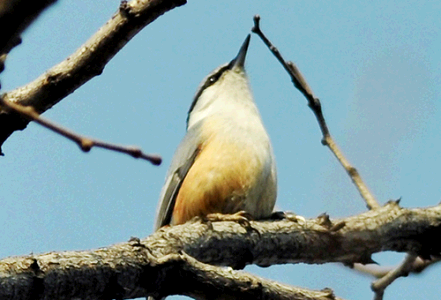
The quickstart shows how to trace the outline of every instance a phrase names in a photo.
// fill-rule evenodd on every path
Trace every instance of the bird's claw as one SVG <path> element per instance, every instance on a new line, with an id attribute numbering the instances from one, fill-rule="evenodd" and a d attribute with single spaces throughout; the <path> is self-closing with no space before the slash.
<path id="1" fill-rule="evenodd" d="M 211 222 L 216 222 L 227 221 L 236 222 L 238 223 L 248 231 L 246 232 L 254 231 L 258 233 L 259 233 L 257 230 L 252 227 L 250 221 L 254 219 L 253 218 L 252 215 L 245 211 L 240 211 L 233 214 L 226 214 L 216 213 L 208 214 L 205 218 L 206 221 L 210 223 Z"/>

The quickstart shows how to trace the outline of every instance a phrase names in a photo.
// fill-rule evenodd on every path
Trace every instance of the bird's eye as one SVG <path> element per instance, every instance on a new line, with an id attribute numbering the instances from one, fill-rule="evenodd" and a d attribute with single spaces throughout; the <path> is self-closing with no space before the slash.
<path id="1" fill-rule="evenodd" d="M 211 76 L 207 79 L 207 80 L 204 85 L 204 88 L 207 88 L 214 84 L 218 79 L 220 77 L 216 74 Z"/>
<path id="2" fill-rule="evenodd" d="M 209 81 L 210 84 L 212 84 L 216 82 L 218 78 L 218 76 L 214 75 L 210 77 L 208 81 Z"/>
<path id="3" fill-rule="evenodd" d="M 205 89 L 206 88 L 212 85 L 218 81 L 224 73 L 230 67 L 226 66 L 224 66 L 218 70 L 209 77 L 208 78 L 204 84 Z"/>

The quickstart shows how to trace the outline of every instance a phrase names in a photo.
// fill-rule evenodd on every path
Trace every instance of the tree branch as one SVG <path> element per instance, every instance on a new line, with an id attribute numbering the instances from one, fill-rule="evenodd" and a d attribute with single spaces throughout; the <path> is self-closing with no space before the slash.
<path id="1" fill-rule="evenodd" d="M 323 115 L 320 101 L 315 95 L 298 68 L 293 62 L 285 60 L 277 49 L 268 39 L 263 33 L 260 28 L 260 18 L 257 14 L 254 18 L 254 26 L 251 30 L 258 35 L 263 41 L 289 74 L 295 86 L 305 97 L 308 101 L 308 105 L 315 115 L 323 135 L 322 144 L 327 146 L 347 172 L 361 195 L 365 201 L 369 209 L 379 209 L 379 204 L 371 193 L 362 179 L 356 168 L 350 165 L 349 161 L 345 157 L 331 136 Z M 396 279 L 402 276 L 406 276 L 411 271 L 418 256 L 413 251 L 415 250 L 410 247 L 409 252 L 405 260 L 397 267 L 391 270 L 385 274 L 379 279 L 372 284 L 372 289 L 375 293 L 375 300 L 379 300 L 383 299 L 384 290 Z"/>
<path id="2" fill-rule="evenodd" d="M 156 258 L 150 252 L 138 239 L 132 238 L 129 242 L 93 251 L 50 253 L 44 255 L 5 259 L 0 266 L 0 298 L 14 300 L 43 298 L 48 299 L 121 299 L 150 296 L 160 297 L 177 294 L 190 296 L 199 299 L 312 299 L 322 300 L 341 299 L 335 297 L 331 290 L 315 291 L 288 286 L 254 276 L 246 273 L 204 264 L 182 253 L 171 254 Z"/>
<path id="3" fill-rule="evenodd" d="M 372 276 L 378 279 L 383 277 L 396 268 L 396 266 L 390 266 L 368 265 L 364 265 L 356 263 L 354 266 L 354 270 L 358 271 L 359 273 Z M 440 262 L 441 258 L 439 256 L 431 257 L 431 260 L 424 260 L 419 257 L 415 260 L 411 267 L 409 271 L 411 273 L 418 274 L 422 272 L 427 268 L 432 266 Z"/>
<path id="4" fill-rule="evenodd" d="M 313 112 L 319 124 L 323 136 L 322 140 L 322 144 L 328 147 L 346 171 L 355 185 L 363 199 L 364 199 L 369 209 L 377 208 L 380 206 L 362 179 L 356 168 L 350 165 L 349 161 L 345 157 L 331 136 L 327 125 L 323 115 L 320 100 L 313 94 L 312 90 L 295 64 L 290 61 L 287 62 L 282 56 L 279 51 L 269 40 L 263 33 L 260 28 L 260 16 L 256 15 L 254 18 L 254 26 L 251 31 L 258 35 L 289 74 L 294 85 L 304 96 L 308 101 L 308 105 Z"/>
<path id="5" fill-rule="evenodd" d="M 42 113 L 57 103 L 93 77 L 101 74 L 108 61 L 135 35 L 144 27 L 152 22 L 162 14 L 178 6 L 185 4 L 186 0 L 133 0 L 129 2 L 123 1 L 119 9 L 105 25 L 74 53 L 65 60 L 52 68 L 32 82 L 24 86 L 4 94 L 3 99 L 25 106 L 32 106 L 38 113 Z M 0 146 L 14 131 L 24 129 L 29 122 L 15 115 L 8 114 L 3 111 L 0 115 Z"/>
<path id="6" fill-rule="evenodd" d="M 158 231 L 152 237 L 158 235 L 165 244 L 153 243 L 152 251 L 159 256 L 178 251 L 183 251 L 203 262 L 218 265 L 226 265 L 240 268 L 248 264 L 255 264 L 265 266 L 276 264 L 297 263 L 313 263 L 340 262 L 351 264 L 355 262 L 371 263 L 371 254 L 382 251 L 412 252 L 430 260 L 431 255 L 439 255 L 441 248 L 441 242 L 436 237 L 441 230 L 441 205 L 424 209 L 403 209 L 395 202 L 390 202 L 383 207 L 355 216 L 331 221 L 323 216 L 300 223 L 287 220 L 275 222 L 251 222 L 251 229 L 231 222 L 213 222 L 211 226 L 199 223 L 183 226 L 175 226 Z"/>
<path id="7" fill-rule="evenodd" d="M 176 270 L 167 272 L 169 274 L 178 274 L 174 276 L 169 276 L 162 284 L 163 291 L 155 294 L 156 297 L 166 296 L 170 295 L 171 289 L 174 290 L 173 294 L 187 295 L 196 299 L 223 299 L 234 300 L 247 299 L 251 300 L 258 299 L 320 299 L 325 300 L 338 299 L 329 288 L 321 291 L 315 291 L 293 287 L 268 280 L 243 272 L 217 267 L 202 263 L 183 253 L 179 255 L 174 254 L 163 257 Z"/>
<path id="8" fill-rule="evenodd" d="M 384 276 L 373 283 L 372 282 L 371 288 L 375 293 L 374 300 L 382 300 L 384 293 L 385 289 L 396 279 L 403 276 L 407 276 L 411 268 L 417 257 L 416 255 L 412 254 L 408 254 L 401 264 L 397 267 L 389 272 Z"/>
<path id="9" fill-rule="evenodd" d="M 60 126 L 42 117 L 30 106 L 25 107 L 15 103 L 5 100 L 0 95 L 0 105 L 7 109 L 9 111 L 13 111 L 28 119 L 37 123 L 75 142 L 83 152 L 89 152 L 93 147 L 97 147 L 118 152 L 127 154 L 135 158 L 140 158 L 148 161 L 155 165 L 161 165 L 162 159 L 159 155 L 142 153 L 142 150 L 136 147 L 129 147 L 117 145 L 81 136 L 74 132 Z"/>
<path id="10" fill-rule="evenodd" d="M 220 266 L 231 266 L 235 268 L 241 268 L 249 264 L 267 266 L 275 264 L 298 263 L 302 262 L 312 264 L 331 262 L 341 262 L 351 266 L 354 262 L 370 263 L 372 253 L 383 251 L 411 252 L 426 258 L 440 254 L 441 243 L 438 237 L 441 233 L 441 205 L 422 209 L 401 209 L 396 202 L 390 202 L 383 207 L 355 216 L 332 221 L 323 216 L 300 223 L 286 219 L 279 221 L 250 222 L 250 227 L 231 222 L 217 222 L 203 223 L 197 220 L 178 226 L 165 227 L 143 240 L 133 238 L 130 242 L 90 251 L 65 252 L 7 258 L 0 261 L 0 299 L 6 299 L 17 291 L 24 295 L 38 291 L 53 292 L 62 290 L 70 296 L 57 297 L 61 299 L 74 297 L 89 299 L 82 294 L 90 288 L 94 297 L 108 293 L 108 298 L 128 298 L 149 295 L 165 295 L 172 287 L 165 283 L 174 276 L 184 278 L 188 275 L 182 266 L 165 267 L 156 261 L 152 261 L 152 257 L 160 261 L 169 255 L 175 255 L 184 252 L 203 263 Z M 180 289 L 179 293 L 190 295 L 193 286 L 188 286 L 187 293 Z M 205 276 L 193 276 L 201 283 Z M 235 286 L 225 290 L 234 294 Z M 54 281 L 58 282 L 56 288 L 50 286 Z M 239 279 L 238 286 L 244 282 Z M 218 270 L 216 274 L 225 274 Z M 262 279 L 256 279 L 264 285 Z"/>

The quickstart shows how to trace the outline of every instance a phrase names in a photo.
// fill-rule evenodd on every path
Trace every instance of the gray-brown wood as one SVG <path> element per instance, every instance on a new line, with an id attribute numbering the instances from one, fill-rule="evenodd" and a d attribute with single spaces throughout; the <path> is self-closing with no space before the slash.
<path id="1" fill-rule="evenodd" d="M 371 263 L 371 254 L 382 251 L 410 252 L 426 258 L 439 255 L 441 248 L 439 237 L 441 229 L 441 205 L 422 209 L 403 209 L 395 202 L 390 202 L 383 207 L 352 217 L 331 221 L 324 216 L 303 222 L 286 219 L 279 221 L 250 222 L 250 226 L 229 222 L 201 222 L 197 220 L 179 226 L 165 227 L 143 240 L 133 238 L 129 242 L 89 251 L 65 252 L 7 258 L 0 261 L 0 299 L 24 299 L 31 294 L 40 293 L 43 299 L 71 299 L 77 297 L 84 299 L 109 298 L 130 298 L 148 295 L 165 295 L 177 293 L 202 297 L 209 291 L 217 291 L 228 281 L 232 285 L 224 287 L 223 293 L 235 293 L 248 279 L 241 279 L 235 283 L 229 280 L 225 272 L 240 277 L 240 273 L 205 265 L 232 266 L 238 269 L 248 264 L 268 265 L 304 262 L 311 264 L 330 262 L 342 262 L 350 265 L 356 262 Z M 280 285 L 249 275 L 249 282 L 259 282 L 257 286 L 275 287 Z M 170 286 L 178 277 L 186 283 L 177 289 Z M 198 260 L 201 264 L 185 257 L 184 252 Z M 321 299 L 317 298 L 297 298 L 302 299 Z M 188 270 L 190 265 L 193 271 Z"/>
<path id="2" fill-rule="evenodd" d="M 178 6 L 185 4 L 186 0 L 134 0 L 129 2 L 122 1 L 119 9 L 106 24 L 83 45 L 64 61 L 53 67 L 33 81 L 26 85 L 4 94 L 4 99 L 26 106 L 33 106 L 38 113 L 44 112 L 92 78 L 102 73 L 105 66 L 112 57 L 135 35 L 144 27 L 166 12 Z M 16 114 L 11 114 L 0 110 L 0 146 L 14 131 L 24 129 L 29 121 Z"/>

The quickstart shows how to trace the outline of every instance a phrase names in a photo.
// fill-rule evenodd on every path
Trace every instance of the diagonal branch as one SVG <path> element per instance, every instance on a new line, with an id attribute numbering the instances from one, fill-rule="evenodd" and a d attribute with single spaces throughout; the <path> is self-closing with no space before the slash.
<path id="1" fill-rule="evenodd" d="M 5 100 L 4 101 L 0 95 L 0 107 L 6 108 L 9 111 L 13 111 L 28 119 L 37 123 L 75 142 L 83 152 L 89 152 L 93 146 L 127 154 L 135 158 L 140 158 L 148 161 L 155 165 L 161 165 L 162 159 L 159 155 L 143 153 L 141 149 L 134 147 L 129 147 L 112 144 L 94 139 L 83 137 L 74 132 L 60 126 L 42 117 L 30 106 L 24 106 Z"/>
<path id="2" fill-rule="evenodd" d="M 305 97 L 308 101 L 308 105 L 313 112 L 319 124 L 323 136 L 322 140 L 322 144 L 327 146 L 338 160 L 352 180 L 369 209 L 377 208 L 380 206 L 362 179 L 356 168 L 353 167 L 345 157 L 331 136 L 327 125 L 323 115 L 320 100 L 313 94 L 312 90 L 299 70 L 293 62 L 287 62 L 282 56 L 279 51 L 269 40 L 263 33 L 260 28 L 260 16 L 256 15 L 254 18 L 254 26 L 251 31 L 258 35 L 286 70 L 290 76 L 294 85 Z"/>
<path id="3" fill-rule="evenodd" d="M 178 6 L 185 4 L 186 0 L 133 0 L 129 2 L 123 1 L 119 9 L 106 24 L 75 52 L 65 60 L 52 68 L 29 84 L 4 94 L 4 99 L 25 106 L 32 106 L 38 113 L 42 113 L 57 103 L 93 77 L 101 74 L 108 61 L 135 35 L 144 27 L 166 12 Z M 0 146 L 14 131 L 24 129 L 29 121 L 13 115 L 0 111 Z"/>
<path id="4" fill-rule="evenodd" d="M 278 50 L 268 39 L 262 32 L 259 26 L 260 17 L 255 15 L 254 20 L 255 25 L 252 31 L 261 37 L 261 38 L 289 74 L 295 86 L 305 97 L 308 101 L 308 105 L 312 110 L 316 117 L 323 135 L 322 144 L 327 146 L 345 169 L 364 199 L 369 209 L 378 209 L 379 205 L 377 201 L 370 192 L 356 169 L 352 167 L 339 148 L 331 136 L 323 115 L 321 105 L 319 100 L 313 93 L 300 71 L 292 61 L 286 62 L 283 58 Z M 394 280 L 400 277 L 405 276 L 413 270 L 417 256 L 410 250 L 405 259 L 400 265 L 386 273 L 381 275 L 379 279 L 372 284 L 372 289 L 375 293 L 375 300 L 383 300 L 384 291 Z"/>
<path id="5" fill-rule="evenodd" d="M 375 293 L 374 300 L 382 300 L 384 293 L 385 289 L 396 279 L 400 277 L 407 276 L 412 267 L 413 264 L 417 258 L 417 256 L 413 254 L 407 254 L 406 258 L 403 261 L 399 266 L 389 272 L 384 276 L 376 281 L 372 283 L 371 288 Z"/>
<path id="6" fill-rule="evenodd" d="M 226 299 L 233 300 L 276 299 L 305 299 L 313 299 L 322 300 L 341 299 L 336 297 L 330 289 L 325 289 L 321 291 L 315 291 L 294 287 L 268 280 L 246 273 L 218 267 L 202 263 L 184 253 L 167 255 L 157 261 L 166 261 L 172 265 L 176 270 L 167 272 L 178 274 L 177 278 L 170 276 L 162 282 L 163 293 L 159 292 L 154 296 L 158 297 L 170 295 L 170 293 L 190 296 L 196 299 Z"/>

